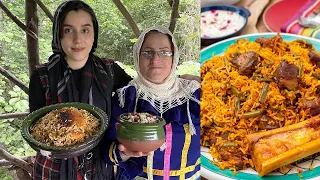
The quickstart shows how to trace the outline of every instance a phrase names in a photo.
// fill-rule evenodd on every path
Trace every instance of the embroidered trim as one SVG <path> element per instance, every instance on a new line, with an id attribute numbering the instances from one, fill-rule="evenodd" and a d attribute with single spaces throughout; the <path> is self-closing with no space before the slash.
<path id="1" fill-rule="evenodd" d="M 170 159 L 172 146 L 172 128 L 171 123 L 165 126 L 166 128 L 166 147 L 164 155 L 164 180 L 169 180 L 170 163 Z"/>
<path id="2" fill-rule="evenodd" d="M 152 152 L 151 155 L 150 154 L 147 158 L 147 170 L 148 180 L 153 180 L 153 170 L 152 172 L 153 168 L 153 162 L 154 152 Z"/>
<path id="3" fill-rule="evenodd" d="M 196 171 L 198 172 L 196 173 L 192 176 L 191 177 L 186 179 L 187 180 L 194 180 L 199 179 L 200 175 L 200 171 Z"/>
<path id="4" fill-rule="evenodd" d="M 194 170 L 200 163 L 200 158 L 198 158 L 198 159 L 194 165 L 188 166 L 183 170 L 179 169 L 181 170 L 170 170 L 169 173 L 170 176 L 177 176 L 184 175 L 190 172 L 194 171 Z M 164 170 L 154 169 L 152 170 L 154 175 L 160 176 L 164 176 Z M 143 170 L 146 174 L 147 171 L 147 169 L 145 166 Z"/>
<path id="5" fill-rule="evenodd" d="M 116 164 L 116 159 L 115 161 L 116 155 L 114 159 L 113 154 L 115 146 L 115 144 L 113 141 L 112 143 L 109 150 L 109 158 L 112 162 Z"/>
<path id="6" fill-rule="evenodd" d="M 186 167 L 188 151 L 190 146 L 191 140 L 191 135 L 189 131 L 189 124 L 185 124 L 184 126 L 185 134 L 185 140 L 182 152 L 181 163 L 180 169 L 184 172 L 184 171 Z M 183 180 L 185 179 L 185 175 L 184 174 L 180 174 L 180 178 L 178 179 Z"/>
<path id="7" fill-rule="evenodd" d="M 189 178 L 185 179 L 188 180 L 195 180 L 199 179 L 200 175 L 200 171 L 197 171 L 196 173 Z M 142 177 L 138 176 L 134 179 L 137 180 L 147 180 L 147 178 Z"/>
<path id="8" fill-rule="evenodd" d="M 136 111 L 138 99 L 142 99 L 149 102 L 162 117 L 162 114 L 171 109 L 181 105 L 187 102 L 187 110 L 189 126 L 189 131 L 191 135 L 195 135 L 196 131 L 191 118 L 189 107 L 189 102 L 190 100 L 194 101 L 200 105 L 200 101 L 193 96 L 193 94 L 196 90 L 200 88 L 200 84 L 196 81 L 191 81 L 177 78 L 175 84 L 177 91 L 171 94 L 167 91 L 167 96 L 163 97 L 157 96 L 149 91 L 151 90 L 146 90 L 144 86 L 139 85 L 135 80 L 130 81 L 128 85 L 122 88 L 117 90 L 118 97 L 119 99 L 120 107 L 124 107 L 125 101 L 125 92 L 128 87 L 131 86 L 135 87 L 136 91 L 135 104 L 134 111 Z"/>

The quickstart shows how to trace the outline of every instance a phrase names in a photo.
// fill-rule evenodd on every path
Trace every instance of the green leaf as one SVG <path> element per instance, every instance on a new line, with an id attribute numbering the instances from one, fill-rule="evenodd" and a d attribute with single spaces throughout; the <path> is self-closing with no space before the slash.
<path id="1" fill-rule="evenodd" d="M 10 91 L 8 92 L 11 97 L 16 97 L 18 94 L 14 91 Z"/>
<path id="2" fill-rule="evenodd" d="M 21 99 L 17 98 L 13 98 L 9 100 L 9 105 L 13 106 Z"/>
<path id="3" fill-rule="evenodd" d="M 13 111 L 13 107 L 9 105 L 6 105 L 4 108 L 5 111 L 8 112 L 12 112 Z"/>
<path id="4" fill-rule="evenodd" d="M 132 43 L 135 43 L 137 40 L 137 38 L 133 38 L 135 39 L 130 39 L 131 44 Z"/>
<path id="5" fill-rule="evenodd" d="M 24 100 L 22 100 L 18 102 L 15 104 L 16 109 L 20 111 L 21 112 L 25 112 L 29 109 L 29 105 L 28 101 Z"/>

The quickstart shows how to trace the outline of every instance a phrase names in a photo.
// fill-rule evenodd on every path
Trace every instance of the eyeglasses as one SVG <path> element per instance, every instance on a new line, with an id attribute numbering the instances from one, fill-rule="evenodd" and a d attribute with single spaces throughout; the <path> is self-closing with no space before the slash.
<path id="1" fill-rule="evenodd" d="M 154 57 L 155 53 L 157 53 L 160 59 L 166 59 L 174 55 L 173 54 L 173 53 L 169 51 L 141 51 L 140 55 L 145 58 L 149 60 L 150 60 Z"/>

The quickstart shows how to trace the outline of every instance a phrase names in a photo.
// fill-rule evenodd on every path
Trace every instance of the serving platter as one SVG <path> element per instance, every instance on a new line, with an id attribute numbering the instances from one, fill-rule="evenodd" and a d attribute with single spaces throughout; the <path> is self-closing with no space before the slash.
<path id="1" fill-rule="evenodd" d="M 218 167 L 212 163 L 213 160 L 206 147 L 201 147 L 201 176 L 209 180 L 217 180 L 215 179 L 224 180 L 230 180 L 234 179 L 241 180 L 284 180 L 282 179 L 291 180 L 299 180 L 300 178 L 298 175 L 298 169 L 304 171 L 300 173 L 303 179 L 320 180 L 320 156 L 314 156 L 304 162 L 298 164 L 294 166 L 285 173 L 274 172 L 270 173 L 263 177 L 258 176 L 257 172 L 250 168 L 239 171 L 235 176 L 233 171 L 229 170 L 222 170 Z M 268 38 L 277 35 L 276 33 L 260 33 L 256 34 L 252 34 L 234 37 L 229 39 L 227 39 L 211 45 L 201 50 L 200 61 L 201 65 L 215 55 L 222 55 L 228 48 L 232 44 L 236 43 L 237 40 L 242 39 L 247 39 L 250 41 L 254 41 L 258 38 L 263 37 Z M 299 39 L 306 40 L 314 46 L 315 50 L 320 52 L 320 40 L 298 35 L 284 33 L 280 33 L 284 41 L 293 41 Z M 313 170 L 309 170 L 309 168 L 312 164 Z"/>
<path id="2" fill-rule="evenodd" d="M 108 126 L 108 117 L 104 111 L 97 107 L 87 104 L 74 102 L 72 103 L 65 103 L 57 104 L 46 106 L 35 111 L 29 114 L 22 123 L 22 127 L 21 132 L 22 136 L 33 149 L 39 152 L 43 155 L 48 157 L 59 158 L 68 158 L 75 157 L 90 151 L 99 143 L 102 138 L 104 133 Z M 100 127 L 97 133 L 87 139 L 83 142 L 74 145 L 66 146 L 49 146 L 44 143 L 38 141 L 34 139 L 30 133 L 30 128 L 42 117 L 48 113 L 54 110 L 63 108 L 66 107 L 74 107 L 78 109 L 83 109 L 87 111 L 97 118 L 99 122 Z"/>

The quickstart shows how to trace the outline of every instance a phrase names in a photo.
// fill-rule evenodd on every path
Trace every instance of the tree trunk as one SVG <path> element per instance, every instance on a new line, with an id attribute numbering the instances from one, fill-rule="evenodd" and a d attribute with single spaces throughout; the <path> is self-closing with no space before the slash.
<path id="1" fill-rule="evenodd" d="M 127 21 L 129 25 L 132 29 L 137 38 L 139 37 L 141 33 L 137 25 L 133 19 L 130 14 L 125 7 L 121 2 L 121 0 L 113 0 L 114 3 L 122 14 Z"/>
<path id="2" fill-rule="evenodd" d="M 170 22 L 169 29 L 173 34 L 175 29 L 176 23 L 176 22 L 179 16 L 178 13 L 179 4 L 179 0 L 173 0 L 172 3 L 171 9 L 172 8 L 171 14 L 171 18 Z"/>
<path id="3" fill-rule="evenodd" d="M 0 9 L 0 32 L 3 32 L 3 23 L 4 21 L 3 16 L 2 12 L 3 13 L 2 9 Z M 4 41 L 0 41 L 0 57 L 4 56 L 3 55 L 3 52 L 5 48 L 5 42 Z"/>
<path id="4" fill-rule="evenodd" d="M 37 8 L 37 4 L 32 0 L 25 0 L 25 12 L 26 26 L 38 36 L 38 23 Z M 27 42 L 28 61 L 29 65 L 29 74 L 31 75 L 32 70 L 36 67 L 35 66 L 39 64 L 39 52 L 38 39 L 36 39 L 36 40 L 27 35 L 26 34 Z"/>

